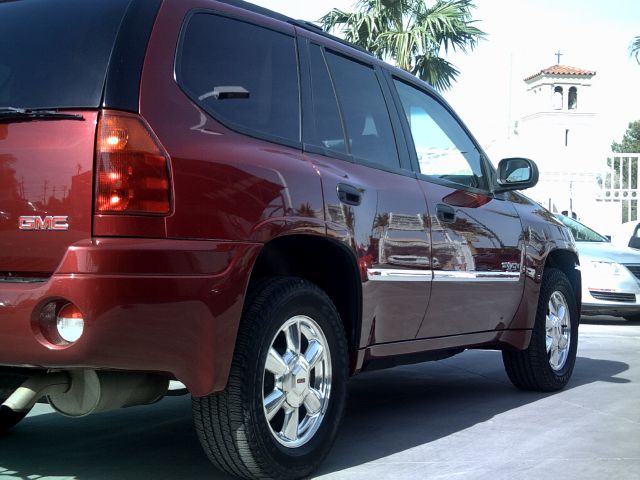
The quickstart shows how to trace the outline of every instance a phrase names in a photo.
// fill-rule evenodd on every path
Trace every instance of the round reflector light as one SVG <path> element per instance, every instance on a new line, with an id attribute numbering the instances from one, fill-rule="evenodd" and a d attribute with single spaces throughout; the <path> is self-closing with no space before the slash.
<path id="1" fill-rule="evenodd" d="M 70 343 L 74 343 L 82 336 L 84 329 L 84 322 L 82 314 L 78 308 L 72 304 L 68 304 L 63 307 L 57 315 L 56 324 L 57 331 L 62 339 Z"/>

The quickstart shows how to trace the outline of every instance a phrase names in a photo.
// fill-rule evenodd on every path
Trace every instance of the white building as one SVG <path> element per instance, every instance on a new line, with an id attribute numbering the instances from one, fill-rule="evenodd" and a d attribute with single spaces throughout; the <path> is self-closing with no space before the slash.
<path id="1" fill-rule="evenodd" d="M 527 97 L 525 111 L 520 123 L 521 133 L 528 142 L 541 153 L 564 156 L 590 150 L 596 118 L 595 107 L 592 100 L 592 80 L 597 72 L 560 65 L 556 65 L 545 69 L 525 79 L 527 90 Z M 549 166 L 558 167 L 558 163 L 548 158 L 544 159 L 550 162 Z"/>
<path id="2" fill-rule="evenodd" d="M 597 106 L 593 94 L 595 71 L 562 65 L 552 65 L 524 79 L 527 91 L 524 114 L 519 121 L 517 129 L 519 146 L 522 152 L 536 161 L 540 170 L 540 181 L 537 187 L 528 192 L 530 196 L 552 210 L 558 212 L 572 212 L 586 223 L 596 227 L 601 224 L 602 218 L 611 215 L 609 211 L 612 207 L 596 200 L 599 192 L 598 179 L 602 175 L 606 162 L 608 146 L 598 131 Z"/>

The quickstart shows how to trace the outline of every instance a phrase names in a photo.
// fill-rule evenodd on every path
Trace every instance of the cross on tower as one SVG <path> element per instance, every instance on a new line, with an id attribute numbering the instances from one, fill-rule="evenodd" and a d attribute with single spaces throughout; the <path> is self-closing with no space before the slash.
<path id="1" fill-rule="evenodd" d="M 562 54 L 559 49 L 555 54 L 557 57 L 557 63 L 559 66 L 560 62 L 560 57 L 564 54 Z"/>

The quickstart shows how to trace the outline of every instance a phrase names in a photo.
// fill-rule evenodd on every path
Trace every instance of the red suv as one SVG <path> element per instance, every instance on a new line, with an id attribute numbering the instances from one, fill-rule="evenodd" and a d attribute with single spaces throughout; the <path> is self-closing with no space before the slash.
<path id="1" fill-rule="evenodd" d="M 192 397 L 196 429 L 211 461 L 227 472 L 247 478 L 300 478 L 310 473 L 329 451 L 345 408 L 348 377 L 365 370 L 448 357 L 470 348 L 501 349 L 508 376 L 518 388 L 548 391 L 562 388 L 569 381 L 576 355 L 581 287 L 576 249 L 569 231 L 543 208 L 516 191 L 535 185 L 538 174 L 534 162 L 518 158 L 503 159 L 496 170 L 449 105 L 428 85 L 309 25 L 236 0 L 16 0 L 0 4 L 0 55 L 0 431 L 9 430 L 42 398 L 63 415 L 75 417 L 115 408 L 152 403 L 166 395 L 170 380 L 181 382 Z"/>

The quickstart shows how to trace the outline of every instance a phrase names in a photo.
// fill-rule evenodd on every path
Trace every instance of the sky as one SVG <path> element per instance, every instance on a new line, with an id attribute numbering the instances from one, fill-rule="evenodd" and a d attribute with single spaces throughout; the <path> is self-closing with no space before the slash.
<path id="1" fill-rule="evenodd" d="M 517 0 L 476 0 L 473 15 L 478 27 L 488 34 L 471 53 L 451 52 L 444 56 L 460 70 L 458 81 L 444 95 L 491 156 L 493 148 L 502 154 L 516 155 L 518 152 L 504 152 L 504 141 L 513 130 L 508 126 L 524 114 L 525 78 L 557 63 L 556 53 L 559 49 L 562 54 L 560 63 L 597 72 L 591 88 L 595 101 L 602 144 L 608 146 L 612 140 L 620 141 L 629 122 L 640 119 L 640 65 L 628 55 L 628 47 L 632 39 L 640 33 L 640 0 Z M 253 2 L 297 19 L 316 20 L 332 8 L 351 10 L 355 0 L 253 0 Z"/>

